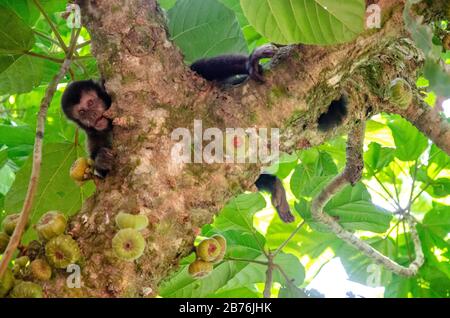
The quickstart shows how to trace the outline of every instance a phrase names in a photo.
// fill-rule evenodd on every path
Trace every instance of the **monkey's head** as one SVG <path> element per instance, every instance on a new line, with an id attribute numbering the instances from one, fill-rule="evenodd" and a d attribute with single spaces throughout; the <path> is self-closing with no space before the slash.
<path id="1" fill-rule="evenodd" d="M 82 129 L 89 130 L 104 131 L 112 128 L 110 120 L 103 116 L 104 112 L 111 106 L 111 99 L 103 87 L 99 84 L 92 80 L 85 80 L 81 81 L 76 81 L 67 86 L 63 94 L 61 101 L 62 108 L 66 116 L 78 124 Z"/>

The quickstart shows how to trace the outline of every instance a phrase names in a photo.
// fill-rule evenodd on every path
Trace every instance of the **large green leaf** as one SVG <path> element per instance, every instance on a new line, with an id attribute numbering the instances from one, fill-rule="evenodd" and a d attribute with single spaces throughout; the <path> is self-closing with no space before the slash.
<path id="1" fill-rule="evenodd" d="M 251 193 L 249 194 L 242 194 L 232 200 L 223 208 L 215 222 L 215 226 L 223 231 L 230 230 L 238 230 L 242 232 L 253 232 L 253 217 L 256 212 L 262 210 L 266 206 L 266 202 L 260 193 Z"/>
<path id="2" fill-rule="evenodd" d="M 413 297 L 418 298 L 446 298 L 450 297 L 448 280 L 438 272 L 434 272 L 435 276 L 432 281 L 426 280 L 422 277 L 407 278 L 394 275 L 392 283 L 386 286 L 384 296 L 387 298 L 409 298 Z"/>
<path id="3" fill-rule="evenodd" d="M 373 142 L 369 144 L 369 149 L 364 154 L 364 159 L 365 167 L 369 174 L 370 177 L 376 174 L 389 164 L 394 158 L 395 149 L 382 147 L 380 144 Z"/>
<path id="4" fill-rule="evenodd" d="M 371 231 L 377 233 L 384 233 L 389 227 L 392 215 L 380 207 L 375 206 L 371 201 L 370 195 L 365 187 L 362 183 L 357 183 L 354 187 L 348 185 L 331 199 L 324 208 L 324 212 L 336 218 L 342 227 L 351 230 L 360 230 Z M 326 228 L 313 220 L 310 209 L 311 203 L 303 199 L 296 205 L 296 209 L 300 214 L 314 229 L 322 231 Z"/>
<path id="5" fill-rule="evenodd" d="M 39 18 L 40 14 L 39 10 L 36 6 L 33 0 L 1 0 L 1 5 L 8 8 L 12 10 L 22 19 L 30 26 L 34 26 L 35 22 Z M 60 11 L 64 11 L 66 7 L 67 0 L 38 0 L 44 9 L 48 13 L 52 13 Z"/>
<path id="6" fill-rule="evenodd" d="M 173 7 L 175 4 L 177 0 L 158 0 L 159 3 L 161 7 L 165 9 L 166 10 L 167 10 Z"/>
<path id="7" fill-rule="evenodd" d="M 432 227 L 425 227 L 419 224 L 417 227 L 418 232 L 422 245 L 424 254 L 426 261 L 426 266 L 432 266 L 436 268 L 448 277 L 447 278 L 450 286 L 450 243 L 443 238 L 439 236 L 439 233 L 435 233 Z"/>
<path id="8" fill-rule="evenodd" d="M 296 167 L 290 181 L 291 189 L 293 193 L 297 198 L 301 198 L 304 196 L 311 197 L 320 191 L 338 171 L 333 159 L 329 154 L 312 149 L 301 153 L 300 158 L 302 163 Z"/>
<path id="9" fill-rule="evenodd" d="M 7 164 L 0 168 L 0 194 L 2 197 L 7 194 L 10 189 L 10 188 L 14 181 L 15 177 L 14 170 L 10 167 L 11 166 Z"/>
<path id="10" fill-rule="evenodd" d="M 365 1 L 361 0 L 348 0 L 344 1 L 326 0 L 241 0 L 241 5 L 245 15 L 251 24 L 260 33 L 266 37 L 272 42 L 280 44 L 292 44 L 296 43 L 315 44 L 333 44 L 346 42 L 353 39 L 364 30 L 365 5 Z"/>
<path id="11" fill-rule="evenodd" d="M 1 147 L 0 145 L 0 169 L 5 165 L 8 159 L 8 152 L 7 147 Z"/>
<path id="12" fill-rule="evenodd" d="M 209 276 L 196 280 L 189 275 L 187 270 L 189 266 L 185 266 L 161 286 L 160 291 L 160 296 L 171 298 L 194 298 L 205 297 L 213 294 L 228 282 L 228 280 L 238 273 L 242 264 L 237 264 L 234 262 L 224 262 L 214 268 L 213 272 Z"/>
<path id="13" fill-rule="evenodd" d="M 249 295 L 247 289 L 252 286 L 236 285 L 225 287 L 228 283 L 232 279 L 248 266 L 248 262 L 234 261 L 224 261 L 223 263 L 216 265 L 212 273 L 206 278 L 196 280 L 189 276 L 187 272 L 187 264 L 192 262 L 195 258 L 189 257 L 182 260 L 183 267 L 178 272 L 173 274 L 163 285 L 160 291 L 161 295 L 165 297 L 213 297 L 217 295 L 226 295 L 245 287 L 245 293 L 242 297 L 253 297 L 253 292 Z M 210 236 L 219 233 L 224 236 L 227 242 L 227 251 L 224 259 L 230 257 L 251 260 L 256 259 L 262 255 L 260 247 L 251 233 L 245 232 L 238 230 L 218 231 L 214 224 L 214 228 L 204 234 Z M 242 295 L 235 295 L 236 298 Z"/>
<path id="14" fill-rule="evenodd" d="M 288 287 L 282 287 L 279 292 L 278 297 L 281 298 L 309 298 L 309 297 L 305 292 L 304 290 L 294 286 L 290 285 L 286 286 Z"/>
<path id="15" fill-rule="evenodd" d="M 430 150 L 429 158 L 428 162 L 427 173 L 430 178 L 436 178 L 443 169 L 450 169 L 450 156 L 448 156 L 445 152 L 440 149 L 434 144 L 433 144 Z"/>
<path id="16" fill-rule="evenodd" d="M 426 185 L 422 185 L 423 190 L 426 187 L 426 189 L 425 189 L 428 194 L 435 198 L 442 198 L 450 195 L 450 179 L 448 178 L 439 178 L 437 179 L 432 181 L 428 187 L 427 188 Z"/>
<path id="17" fill-rule="evenodd" d="M 345 244 L 334 250 L 339 256 L 350 280 L 372 287 L 379 287 L 384 286 L 390 283 L 392 279 L 392 273 L 385 269 L 383 266 L 375 264 L 372 259 L 363 254 L 355 248 L 347 244 Z M 392 259 L 395 257 L 395 248 L 394 243 L 391 238 L 384 239 L 379 237 L 375 237 L 366 240 L 367 243 L 384 255 Z"/>
<path id="18" fill-rule="evenodd" d="M 243 12 L 240 4 L 240 0 L 218 0 L 222 3 L 225 4 L 228 8 L 232 9 L 235 13 L 241 26 L 241 27 L 248 26 L 248 21 L 245 16 Z"/>
<path id="19" fill-rule="evenodd" d="M 22 56 L 16 55 L 14 56 L 0 56 L 0 95 L 5 94 L 11 95 L 11 94 L 28 92 L 37 86 L 42 83 L 42 81 L 52 75 L 52 70 L 55 70 L 55 63 L 31 56 L 23 55 Z"/>
<path id="20" fill-rule="evenodd" d="M 404 119 L 399 117 L 400 116 L 396 116 L 387 124 L 392 131 L 396 147 L 396 157 L 403 161 L 412 161 L 417 159 L 425 150 L 428 146 L 428 139 L 421 133 L 410 123 Z"/>
<path id="21" fill-rule="evenodd" d="M 209 57 L 230 53 L 247 53 L 247 46 L 240 27 L 235 15 L 233 11 L 228 8 L 217 0 L 179 0 L 174 7 L 168 11 L 169 21 L 169 29 L 172 38 L 184 53 L 186 61 L 190 63 L 200 58 Z"/>
<path id="22" fill-rule="evenodd" d="M 35 41 L 32 29 L 13 11 L 5 7 L 0 5 L 0 54 L 19 54 L 30 50 L 33 46 Z"/>
<path id="23" fill-rule="evenodd" d="M 450 206 L 441 204 L 434 202 L 433 205 L 432 210 L 427 213 L 424 218 L 422 224 L 423 227 L 428 229 L 432 231 L 442 238 L 445 239 L 450 231 Z"/>
<path id="24" fill-rule="evenodd" d="M 439 96 L 446 97 L 450 97 L 450 76 L 447 71 L 444 70 L 439 63 L 429 58 L 426 61 L 424 69 L 424 74 L 430 83 L 430 88 Z"/>
<path id="25" fill-rule="evenodd" d="M 30 145 L 34 145 L 34 140 L 35 132 L 27 126 L 20 126 L 0 125 L 0 145 L 15 146 Z"/>
<path id="26" fill-rule="evenodd" d="M 30 222 L 34 223 L 46 212 L 52 210 L 58 210 L 67 215 L 72 215 L 78 211 L 84 198 L 93 193 L 93 184 L 90 182 L 82 187 L 77 186 L 69 176 L 70 166 L 83 151 L 80 147 L 76 147 L 72 144 L 68 143 L 63 143 L 59 144 L 45 144 L 43 150 L 41 172 L 37 191 L 32 209 Z M 13 185 L 7 195 L 5 201 L 5 208 L 8 213 L 17 213 L 21 210 L 27 190 L 31 171 L 32 161 L 31 156 L 26 163 L 17 174 Z M 33 233 L 28 233 L 27 239 L 32 237 Z"/>
<path id="27" fill-rule="evenodd" d="M 214 294 L 206 296 L 209 298 L 261 298 L 262 296 L 261 292 L 257 292 L 256 288 L 246 287 L 242 287 L 232 290 L 228 290 L 221 292 L 215 292 Z"/>
<path id="28" fill-rule="evenodd" d="M 272 175 L 276 175 L 278 178 L 283 179 L 287 177 L 297 165 L 298 158 L 296 154 L 282 154 L 276 163 L 269 167 L 265 169 L 265 172 L 272 174 Z"/>

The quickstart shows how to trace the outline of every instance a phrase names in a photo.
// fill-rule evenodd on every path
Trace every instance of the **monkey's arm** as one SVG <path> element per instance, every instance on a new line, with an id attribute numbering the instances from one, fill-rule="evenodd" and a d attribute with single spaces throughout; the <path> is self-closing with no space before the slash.
<path id="1" fill-rule="evenodd" d="M 95 172 L 98 176 L 104 178 L 112 168 L 113 161 L 114 157 L 111 147 L 112 147 L 112 140 L 111 131 L 108 130 L 104 132 L 92 131 L 87 131 L 88 145 L 88 150 L 91 158 L 94 162 L 94 166 Z"/>
<path id="2" fill-rule="evenodd" d="M 276 209 L 280 217 L 285 223 L 289 223 L 295 220 L 294 216 L 291 214 L 289 205 L 286 198 L 286 193 L 281 181 L 275 176 L 267 173 L 262 173 L 258 178 L 255 183 L 255 184 L 259 191 L 266 191 L 271 193 L 271 201 L 273 205 Z"/>
<path id="3" fill-rule="evenodd" d="M 276 51 L 276 47 L 269 45 L 265 45 L 254 50 L 250 56 L 240 55 L 224 55 L 211 58 L 200 59 L 191 65 L 191 69 L 207 80 L 212 81 L 225 82 L 238 76 L 237 84 L 244 81 L 248 77 L 260 82 L 264 82 L 263 71 L 259 61 L 264 58 L 269 58 L 273 57 Z M 239 81 L 239 76 L 242 79 Z"/>

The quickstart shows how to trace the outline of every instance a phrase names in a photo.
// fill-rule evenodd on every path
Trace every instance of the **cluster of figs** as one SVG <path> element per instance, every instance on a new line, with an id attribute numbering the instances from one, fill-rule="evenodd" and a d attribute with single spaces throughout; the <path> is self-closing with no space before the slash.
<path id="1" fill-rule="evenodd" d="M 78 244 L 70 235 L 65 234 L 67 226 L 67 219 L 63 214 L 57 211 L 49 211 L 43 215 L 34 227 L 40 240 L 34 240 L 21 250 L 20 255 L 13 262 L 12 268 L 8 268 L 2 278 L 0 278 L 0 297 L 23 298 L 39 298 L 43 297 L 42 287 L 38 283 L 50 280 L 55 270 L 65 269 L 71 264 L 77 263 L 81 257 L 81 253 Z M 0 232 L 0 253 L 3 253 L 18 222 L 20 214 L 10 214 L 2 221 L 2 232 Z"/>
<path id="2" fill-rule="evenodd" d="M 6 297 L 17 298 L 43 298 L 43 291 L 40 283 L 50 280 L 56 270 L 66 269 L 71 264 L 75 264 L 81 260 L 81 252 L 77 243 L 70 235 L 66 234 L 67 220 L 63 214 L 57 211 L 49 211 L 43 215 L 34 227 L 40 240 L 33 240 L 21 251 L 20 256 L 14 260 L 12 268 L 8 268 L 0 281 L 0 298 Z M 122 260 L 131 261 L 138 259 L 144 252 L 146 242 L 140 231 L 148 226 L 148 218 L 143 215 L 136 215 L 120 212 L 115 220 L 119 230 L 112 240 L 112 248 L 115 255 Z M 18 222 L 20 214 L 11 214 L 6 217 L 2 223 L 2 230 L 0 234 L 0 254 L 4 252 Z"/>
<path id="3" fill-rule="evenodd" d="M 210 237 L 212 238 L 207 238 L 201 241 L 196 248 L 196 260 L 189 265 L 188 269 L 188 273 L 194 278 L 202 278 L 208 276 L 213 270 L 213 266 L 218 263 L 222 261 L 225 255 L 227 247 L 227 243 L 225 238 L 221 235 L 217 234 Z"/>

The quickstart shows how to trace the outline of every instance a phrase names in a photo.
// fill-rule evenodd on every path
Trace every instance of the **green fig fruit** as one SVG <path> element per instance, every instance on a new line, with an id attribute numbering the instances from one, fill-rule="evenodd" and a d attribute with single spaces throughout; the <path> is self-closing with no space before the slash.
<path id="1" fill-rule="evenodd" d="M 61 235 L 51 239 L 47 243 L 45 247 L 45 251 L 46 257 L 50 265 L 54 267 L 59 269 L 66 268 L 71 264 L 75 263 L 81 258 L 81 253 L 77 243 L 71 236 L 67 235 Z"/>
<path id="2" fill-rule="evenodd" d="M 3 277 L 0 278 L 0 298 L 4 298 L 13 287 L 14 285 L 14 277 L 12 271 L 8 268 L 7 268 L 3 276 Z"/>
<path id="3" fill-rule="evenodd" d="M 119 212 L 115 219 L 116 223 L 116 224 L 119 228 L 120 229 L 124 229 L 129 228 L 134 229 L 138 231 L 145 229 L 148 226 L 149 222 L 147 216 L 143 215 L 135 215 L 127 213 L 121 212 Z"/>
<path id="4" fill-rule="evenodd" d="M 208 276 L 213 270 L 213 264 L 209 262 L 208 262 L 198 259 L 189 265 L 188 269 L 188 273 L 194 278 L 202 278 Z"/>
<path id="5" fill-rule="evenodd" d="M 112 247 L 115 254 L 118 258 L 128 261 L 132 261 L 137 259 L 143 254 L 146 244 L 145 240 L 140 232 L 134 229 L 128 228 L 119 231 L 114 237 L 112 241 Z"/>
<path id="6" fill-rule="evenodd" d="M 45 240 L 49 240 L 54 237 L 60 235 L 64 233 L 66 229 L 67 223 L 66 217 L 61 213 L 57 211 L 49 211 L 42 216 L 38 222 L 35 227 L 38 234 L 41 239 Z"/>
<path id="7" fill-rule="evenodd" d="M 411 87 L 409 83 L 405 80 L 401 78 L 398 78 L 391 82 L 389 91 L 390 95 L 390 102 L 398 106 L 403 109 L 408 108 L 411 104 L 413 100 L 413 96 Z"/>
<path id="8" fill-rule="evenodd" d="M 43 293 L 42 288 L 41 286 L 34 283 L 25 281 L 21 281 L 16 284 L 10 294 L 11 299 L 12 298 L 43 298 Z"/>
<path id="9" fill-rule="evenodd" d="M 30 272 L 32 277 L 37 280 L 43 281 L 47 281 L 51 278 L 52 274 L 52 270 L 50 266 L 45 260 L 41 259 L 37 259 L 33 261 L 32 261 L 30 265 Z"/>
<path id="10" fill-rule="evenodd" d="M 197 257 L 204 261 L 208 262 L 212 262 L 213 261 L 220 255 L 221 251 L 221 246 L 218 241 L 212 238 L 208 238 L 200 242 L 201 243 L 197 246 L 196 251 Z"/>

